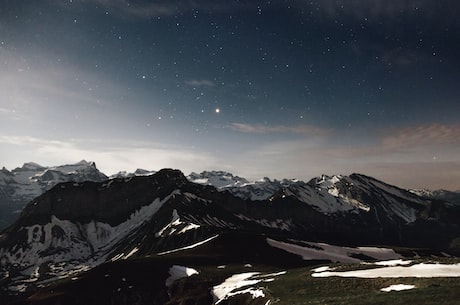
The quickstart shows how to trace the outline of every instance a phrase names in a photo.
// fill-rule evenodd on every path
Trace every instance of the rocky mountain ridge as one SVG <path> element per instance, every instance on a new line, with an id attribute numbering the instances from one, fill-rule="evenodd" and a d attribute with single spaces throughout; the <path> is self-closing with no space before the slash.
<path id="1" fill-rule="evenodd" d="M 429 199 L 440 200 L 446 201 L 460 206 L 460 191 L 451 191 L 442 189 L 438 190 L 416 189 L 411 189 L 409 191 L 423 198 Z"/>
<path id="2" fill-rule="evenodd" d="M 454 241 L 458 239 L 460 211 L 455 205 L 426 200 L 407 191 L 363 175 L 355 174 L 348 176 L 324 176 L 313 179 L 307 183 L 298 181 L 285 185 L 266 199 L 254 201 L 211 186 L 193 183 L 178 170 L 165 169 L 154 174 L 111 179 L 101 182 L 63 182 L 29 202 L 18 220 L 4 232 L 0 241 L 1 279 L 5 294 L 28 294 L 59 279 L 75 276 L 107 263 L 146 257 L 170 257 L 194 249 L 206 249 L 207 253 L 233 259 L 237 247 L 233 243 L 230 251 L 218 252 L 230 247 L 225 236 L 254 236 L 260 246 L 254 253 L 243 253 L 249 260 L 259 260 L 262 252 L 271 253 L 274 244 L 281 248 L 296 241 L 324 242 L 345 246 L 376 245 L 423 247 L 454 253 Z M 367 254 L 360 254 L 362 258 L 373 259 Z"/>
<path id="3" fill-rule="evenodd" d="M 24 206 L 33 199 L 59 183 L 70 181 L 79 182 L 89 181 L 100 182 L 116 178 L 131 178 L 137 176 L 149 176 L 156 172 L 139 168 L 133 173 L 122 171 L 108 177 L 97 169 L 95 163 L 83 160 L 75 164 L 48 167 L 44 167 L 34 162 L 25 163 L 22 167 L 16 168 L 11 171 L 4 168 L 0 171 L 0 229 L 4 228 L 15 220 Z M 343 178 L 339 175 L 331 176 L 325 175 L 312 179 L 308 182 L 295 179 L 272 180 L 266 177 L 256 181 L 251 181 L 224 171 L 204 171 L 200 173 L 192 173 L 187 176 L 188 180 L 195 183 L 214 186 L 220 191 L 227 191 L 245 200 L 266 200 L 284 188 L 292 187 L 298 189 L 314 187 L 315 184 L 322 185 L 322 189 L 332 193 L 339 191 L 334 188 L 329 189 L 327 185 L 331 186 L 331 181 Z M 410 190 L 411 193 L 428 200 L 441 200 L 460 205 L 460 193 L 443 190 L 430 191 L 426 190 Z"/>
<path id="4" fill-rule="evenodd" d="M 26 204 L 41 194 L 50 189 L 57 184 L 68 181 L 82 182 L 87 181 L 94 181 L 99 182 L 107 180 L 109 178 L 98 170 L 95 163 L 83 160 L 75 164 L 72 164 L 48 167 L 45 167 L 33 162 L 26 163 L 21 167 L 16 168 L 10 171 L 3 167 L 0 173 L 0 229 L 5 227 L 13 222 L 18 217 L 20 212 Z"/>

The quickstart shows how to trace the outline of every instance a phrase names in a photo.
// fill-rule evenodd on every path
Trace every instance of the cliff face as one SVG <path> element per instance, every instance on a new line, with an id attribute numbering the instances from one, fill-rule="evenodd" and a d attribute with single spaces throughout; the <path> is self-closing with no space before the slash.
<path id="1" fill-rule="evenodd" d="M 51 167 L 44 167 L 38 164 L 32 162 L 26 163 L 21 167 L 16 168 L 10 171 L 4 168 L 0 171 L 0 230 L 13 223 L 19 216 L 22 209 L 32 200 L 59 183 L 70 181 L 77 182 L 91 181 L 98 182 L 106 181 L 109 178 L 98 170 L 94 162 L 88 162 L 83 160 L 75 164 L 64 165 Z"/>
<path id="2" fill-rule="evenodd" d="M 184 184 L 188 183 L 185 177 L 179 170 L 163 170 L 154 175 L 125 178 L 116 178 L 102 183 L 90 182 L 68 182 L 60 184 L 44 194 L 38 197 L 23 210 L 19 224 L 24 225 L 38 222 L 46 223 L 53 215 L 60 219 L 65 219 L 74 222 L 80 222 L 84 223 L 93 220 L 116 225 L 123 221 L 129 215 L 141 207 L 149 204 L 157 198 L 161 199 L 170 194 L 173 190 L 180 189 Z"/>

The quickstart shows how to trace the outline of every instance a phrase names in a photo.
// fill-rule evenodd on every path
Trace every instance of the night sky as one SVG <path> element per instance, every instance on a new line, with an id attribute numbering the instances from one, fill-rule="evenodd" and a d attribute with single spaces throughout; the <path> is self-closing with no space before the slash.
<path id="1" fill-rule="evenodd" d="M 460 189 L 460 17 L 460 4 L 455 0 L 434 1 L 430 0 L 213 1 L 41 0 L 2 0 L 0 6 L 0 165 L 12 169 L 30 160 L 47 166 L 88 160 L 95 161 L 99 169 L 109 175 L 121 170 L 134 171 L 137 167 L 153 170 L 169 167 L 181 169 L 185 173 L 214 169 L 226 170 L 253 180 L 264 177 L 309 179 L 320 174 L 346 174 L 360 172 L 406 188 Z"/>

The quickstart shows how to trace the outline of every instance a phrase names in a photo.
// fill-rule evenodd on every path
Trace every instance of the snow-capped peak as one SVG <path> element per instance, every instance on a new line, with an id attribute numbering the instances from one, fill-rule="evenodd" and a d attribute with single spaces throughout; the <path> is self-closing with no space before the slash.
<path id="1" fill-rule="evenodd" d="M 19 171 L 40 171 L 45 169 L 46 168 L 34 162 L 27 162 L 26 164 L 25 162 L 21 168 L 17 168 L 14 170 Z"/>
<path id="2" fill-rule="evenodd" d="M 136 176 L 148 176 L 156 173 L 156 171 L 153 171 L 139 168 L 134 171 L 135 172 L 120 171 L 114 174 L 109 177 L 110 179 L 119 178 L 130 178 Z"/>
<path id="3" fill-rule="evenodd" d="M 187 178 L 188 180 L 195 183 L 206 185 L 211 185 L 217 188 L 223 188 L 235 186 L 241 186 L 250 182 L 244 178 L 239 177 L 232 174 L 228 172 L 222 171 L 204 171 L 199 174 L 194 172 L 192 172 Z"/>
<path id="4" fill-rule="evenodd" d="M 327 175 L 321 175 L 320 177 L 314 178 L 310 180 L 309 185 L 313 186 L 314 187 L 319 191 L 325 190 L 331 195 L 335 197 L 339 197 L 339 189 L 336 185 L 340 183 L 344 176 L 340 175 L 335 175 L 331 176 Z"/>
<path id="5" fill-rule="evenodd" d="M 418 196 L 424 197 L 428 197 L 433 196 L 434 192 L 430 190 L 426 189 L 410 189 L 409 191 L 414 194 Z"/>
<path id="6" fill-rule="evenodd" d="M 322 175 L 318 184 L 329 186 L 333 185 L 338 182 L 343 178 L 341 175 L 336 175 L 330 176 L 326 175 Z"/>
<path id="7" fill-rule="evenodd" d="M 75 165 L 90 166 L 96 167 L 95 166 L 95 162 L 91 161 L 89 162 L 85 160 L 81 160 L 81 161 L 76 163 Z"/>
<path id="8" fill-rule="evenodd" d="M 137 176 L 146 176 L 151 175 L 155 173 L 156 173 L 156 171 L 152 171 L 139 168 L 135 170 L 134 175 Z"/>

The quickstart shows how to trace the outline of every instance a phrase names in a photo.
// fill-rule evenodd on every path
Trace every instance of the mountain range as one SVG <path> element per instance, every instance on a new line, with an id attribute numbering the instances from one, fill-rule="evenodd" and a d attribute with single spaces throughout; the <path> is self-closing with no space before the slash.
<path id="1" fill-rule="evenodd" d="M 45 168 L 32 162 L 12 171 L 2 170 L 2 194 L 17 201 L 30 200 L 16 221 L 3 231 L 0 237 L 0 304 L 269 304 L 273 299 L 267 290 L 252 288 L 238 289 L 231 285 L 225 288 L 235 271 L 259 269 L 255 272 L 238 273 L 254 284 L 275 279 L 280 270 L 309 265 L 320 262 L 370 262 L 383 259 L 395 259 L 407 256 L 460 254 L 460 205 L 424 192 L 408 191 L 361 174 L 345 176 L 321 176 L 306 182 L 298 180 L 271 180 L 267 178 L 255 182 L 221 171 L 185 174 L 178 170 L 164 169 L 157 172 L 139 170 L 132 174 L 121 172 L 109 178 L 98 171 L 94 163 L 83 161 L 73 165 Z"/>
<path id="2" fill-rule="evenodd" d="M 10 171 L 3 167 L 0 173 L 0 228 L 4 228 L 15 220 L 24 206 L 33 199 L 59 183 L 69 181 L 81 182 L 86 181 L 95 181 L 99 182 L 107 180 L 109 178 L 98 170 L 94 162 L 88 162 L 83 160 L 75 164 L 57 166 L 49 167 L 45 167 L 33 162 L 26 163 L 21 167 L 16 168 Z"/>

